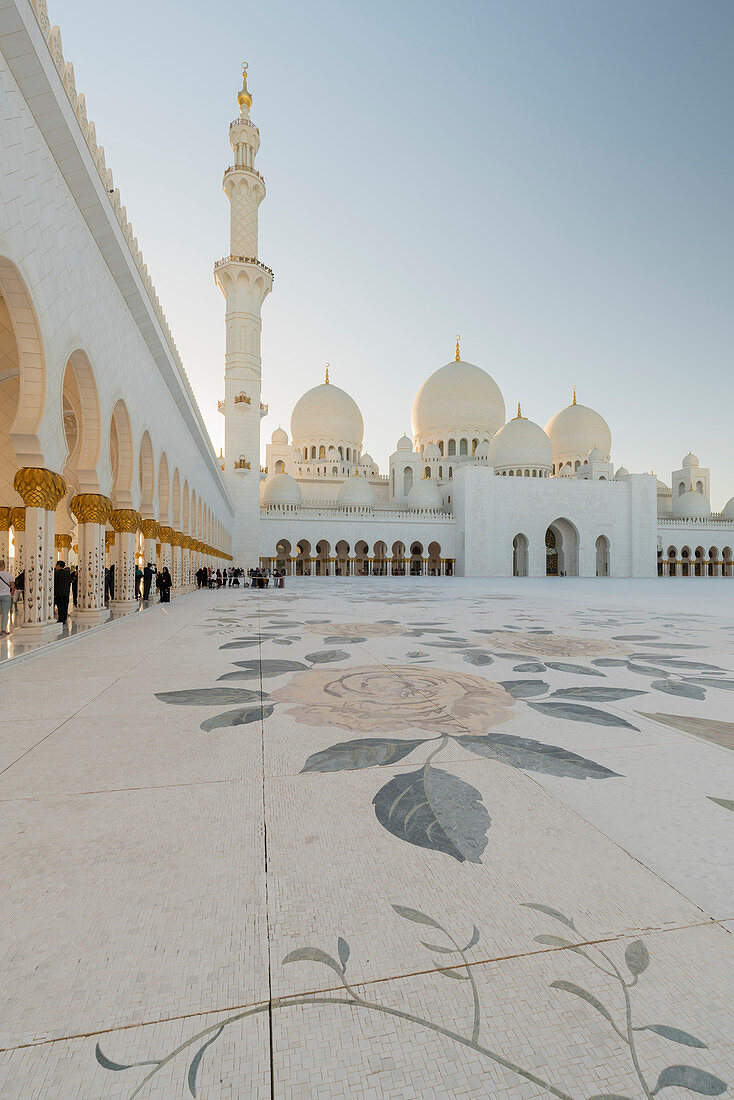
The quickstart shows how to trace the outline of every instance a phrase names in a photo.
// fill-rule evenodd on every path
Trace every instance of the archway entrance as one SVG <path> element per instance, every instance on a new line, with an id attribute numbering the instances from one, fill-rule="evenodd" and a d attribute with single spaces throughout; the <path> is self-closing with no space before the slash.
<path id="1" fill-rule="evenodd" d="M 574 525 L 568 519 L 558 518 L 547 528 L 545 537 L 546 553 L 546 576 L 578 576 L 578 533 Z"/>
<path id="2" fill-rule="evenodd" d="M 527 576 L 528 540 L 524 534 L 517 534 L 513 540 L 513 576 L 523 577 Z M 546 549 L 548 549 L 547 542 L 547 535 L 546 538 Z M 557 556 L 556 558 L 556 567 L 557 565 Z"/>
<path id="3" fill-rule="evenodd" d="M 276 548 L 276 560 L 275 565 L 278 570 L 284 570 L 287 575 L 291 575 L 291 543 L 287 540 L 283 539 L 278 541 Z"/>
<path id="4" fill-rule="evenodd" d="M 609 541 L 606 536 L 602 535 L 596 539 L 596 577 L 605 577 L 609 576 L 610 566 Z"/>

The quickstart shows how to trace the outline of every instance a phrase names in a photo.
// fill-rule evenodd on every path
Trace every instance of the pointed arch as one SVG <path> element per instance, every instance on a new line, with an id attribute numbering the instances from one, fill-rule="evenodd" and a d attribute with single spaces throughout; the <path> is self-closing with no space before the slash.
<path id="1" fill-rule="evenodd" d="M 116 508 L 133 507 L 132 489 L 134 461 L 133 440 L 130 418 L 127 406 L 123 399 L 119 398 L 114 405 L 111 416 L 109 433 L 110 465 L 112 472 L 111 498 Z"/>
<path id="2" fill-rule="evenodd" d="M 169 521 L 170 491 L 170 486 L 169 467 L 166 452 L 164 451 L 161 456 L 159 465 L 158 482 L 158 518 L 160 522 L 167 525 Z"/>
<path id="3" fill-rule="evenodd" d="M 154 514 L 155 480 L 154 455 L 150 434 L 147 428 L 142 435 L 139 451 L 139 476 L 141 497 L 140 508 L 145 517 L 152 518 Z"/>

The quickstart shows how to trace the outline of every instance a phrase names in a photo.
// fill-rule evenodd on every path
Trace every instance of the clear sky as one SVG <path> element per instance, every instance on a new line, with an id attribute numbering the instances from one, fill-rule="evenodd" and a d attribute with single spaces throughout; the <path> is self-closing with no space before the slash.
<path id="1" fill-rule="evenodd" d="M 331 362 L 331 380 L 354 395 L 365 418 L 365 446 L 383 468 L 398 436 L 409 432 L 412 400 L 424 377 L 453 357 L 455 333 L 462 333 L 462 357 L 487 369 L 503 390 L 509 414 L 520 399 L 524 414 L 544 425 L 578 387 L 579 401 L 598 409 L 611 424 L 614 461 L 636 472 L 653 470 L 666 481 L 690 447 L 712 471 L 712 504 L 719 509 L 734 492 L 732 453 L 734 310 L 734 127 L 734 0 L 424 0 L 270 0 L 238 5 L 166 0 L 126 0 L 122 6 L 91 0 L 49 0 L 50 19 L 60 23 L 64 46 L 107 156 L 217 449 L 224 434 L 216 403 L 223 393 L 223 298 L 213 282 L 212 264 L 228 252 L 228 203 L 220 185 L 231 159 L 228 132 L 245 57 L 262 144 L 257 163 L 269 186 L 260 217 L 260 259 L 276 271 L 275 289 L 263 309 L 263 399 L 271 405 L 263 434 L 288 421 L 297 396 L 323 379 L 324 363 Z"/>

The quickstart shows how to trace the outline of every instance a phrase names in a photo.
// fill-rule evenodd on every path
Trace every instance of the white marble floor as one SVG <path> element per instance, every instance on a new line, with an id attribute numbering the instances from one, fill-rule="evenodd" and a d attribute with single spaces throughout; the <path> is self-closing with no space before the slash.
<path id="1" fill-rule="evenodd" d="M 281 589 L 200 592 L 0 667 L 0 953 L 0 1095 L 15 1098 L 291 1097 L 346 1098 L 560 1097 L 565 1099 L 723 1096 L 734 1081 L 734 751 L 734 621 L 729 580 L 619 581 L 303 578 Z"/>

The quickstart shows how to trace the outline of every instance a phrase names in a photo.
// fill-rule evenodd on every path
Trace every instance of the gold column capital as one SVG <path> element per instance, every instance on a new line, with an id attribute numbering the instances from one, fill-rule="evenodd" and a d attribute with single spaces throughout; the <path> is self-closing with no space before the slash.
<path id="1" fill-rule="evenodd" d="M 9 530 L 11 523 L 11 515 L 12 509 L 8 506 L 0 506 L 0 530 Z"/>
<path id="2" fill-rule="evenodd" d="M 109 521 L 114 530 L 117 532 L 136 533 L 138 529 L 141 521 L 140 513 L 133 509 L 117 509 L 112 511 Z"/>
<path id="3" fill-rule="evenodd" d="M 161 542 L 165 544 L 174 545 L 173 539 L 174 539 L 176 533 L 172 527 L 166 526 L 160 526 L 159 535 Z"/>
<path id="4" fill-rule="evenodd" d="M 160 530 L 160 525 L 156 520 L 150 519 L 142 519 L 140 526 L 142 534 L 145 539 L 153 539 L 157 538 Z"/>
<path id="5" fill-rule="evenodd" d="M 56 549 L 71 549 L 72 545 L 72 536 L 69 534 L 60 533 L 54 535 L 54 544 Z"/>
<path id="6" fill-rule="evenodd" d="M 22 498 L 26 507 L 39 507 L 53 512 L 66 492 L 66 482 L 62 476 L 46 468 L 27 467 L 17 470 L 13 480 L 13 488 Z"/>
<path id="7" fill-rule="evenodd" d="M 11 525 L 15 531 L 25 531 L 25 507 L 14 507 L 10 509 Z"/>
<path id="8" fill-rule="evenodd" d="M 174 530 L 172 532 L 172 536 L 170 540 L 171 545 L 175 547 L 183 547 L 183 536 L 182 532 Z"/>
<path id="9" fill-rule="evenodd" d="M 69 503 L 69 509 L 79 523 L 91 523 L 106 524 L 111 516 L 113 509 L 111 501 L 102 494 L 74 494 Z"/>
<path id="10" fill-rule="evenodd" d="M 105 532 L 105 544 L 107 550 L 115 545 L 115 532 L 107 530 Z"/>

